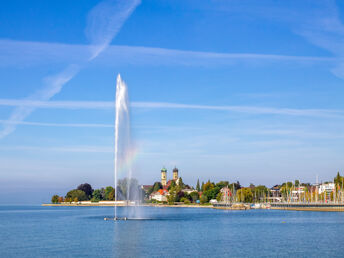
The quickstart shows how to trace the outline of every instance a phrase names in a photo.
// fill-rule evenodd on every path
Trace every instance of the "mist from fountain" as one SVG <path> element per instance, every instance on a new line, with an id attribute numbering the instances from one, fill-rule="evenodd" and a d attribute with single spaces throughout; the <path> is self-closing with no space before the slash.
<path id="1" fill-rule="evenodd" d="M 137 217 L 138 213 L 137 207 L 128 207 L 133 200 L 136 204 L 139 199 L 142 199 L 140 195 L 140 189 L 137 180 L 132 178 L 132 161 L 135 151 L 131 138 L 130 119 L 129 104 L 128 89 L 126 84 L 121 77 L 119 73 L 117 77 L 116 88 L 115 119 L 115 133 L 114 160 L 115 199 L 115 219 L 118 218 L 117 209 L 117 202 L 120 200 L 124 200 L 127 206 L 125 218 L 132 218 Z"/>

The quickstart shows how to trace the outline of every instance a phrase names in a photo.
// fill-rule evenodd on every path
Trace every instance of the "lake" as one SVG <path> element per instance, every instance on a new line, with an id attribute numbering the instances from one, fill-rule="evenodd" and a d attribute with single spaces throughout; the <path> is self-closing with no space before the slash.
<path id="1" fill-rule="evenodd" d="M 0 206 L 0 257 L 74 257 L 78 256 L 89 257 L 241 257 L 296 257 L 343 257 L 344 229 L 344 213 L 330 212 L 316 212 L 265 210 L 231 211 L 202 208 L 172 208 L 142 207 L 140 216 L 147 219 L 122 221 L 104 221 L 104 217 L 114 217 L 114 207 L 52 207 L 30 206 Z M 118 214 L 123 217 L 127 212 L 126 207 L 118 207 Z"/>

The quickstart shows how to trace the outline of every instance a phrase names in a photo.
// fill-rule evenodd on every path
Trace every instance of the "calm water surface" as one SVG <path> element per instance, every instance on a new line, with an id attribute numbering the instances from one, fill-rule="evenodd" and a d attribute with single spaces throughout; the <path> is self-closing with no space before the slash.
<path id="1" fill-rule="evenodd" d="M 89 257 L 240 257 L 344 257 L 344 213 L 262 210 L 240 211 L 230 211 L 196 208 L 166 208 L 144 207 L 140 216 L 148 219 L 140 220 L 118 221 L 104 221 L 103 217 L 114 216 L 114 207 L 80 207 L 0 206 L 0 257 L 74 257 L 78 256 Z M 118 214 L 123 215 L 127 212 L 126 208 L 118 207 Z"/>

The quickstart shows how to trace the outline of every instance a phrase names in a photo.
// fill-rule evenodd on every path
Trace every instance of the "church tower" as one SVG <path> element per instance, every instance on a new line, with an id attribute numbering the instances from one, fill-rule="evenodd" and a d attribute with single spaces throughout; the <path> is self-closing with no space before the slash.
<path id="1" fill-rule="evenodd" d="M 161 170 L 161 182 L 162 186 L 165 186 L 167 183 L 167 170 L 164 166 Z"/>
<path id="2" fill-rule="evenodd" d="M 179 176 L 178 178 L 178 169 L 175 167 L 173 170 L 173 179 L 174 181 L 178 180 Z"/>

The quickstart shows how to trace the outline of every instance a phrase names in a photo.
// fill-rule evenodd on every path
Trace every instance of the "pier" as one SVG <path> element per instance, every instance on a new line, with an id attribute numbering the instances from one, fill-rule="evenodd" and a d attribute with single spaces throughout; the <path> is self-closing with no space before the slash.
<path id="1" fill-rule="evenodd" d="M 271 203 L 271 209 L 289 210 L 310 211 L 329 211 L 344 212 L 344 204 L 342 203 Z"/>

